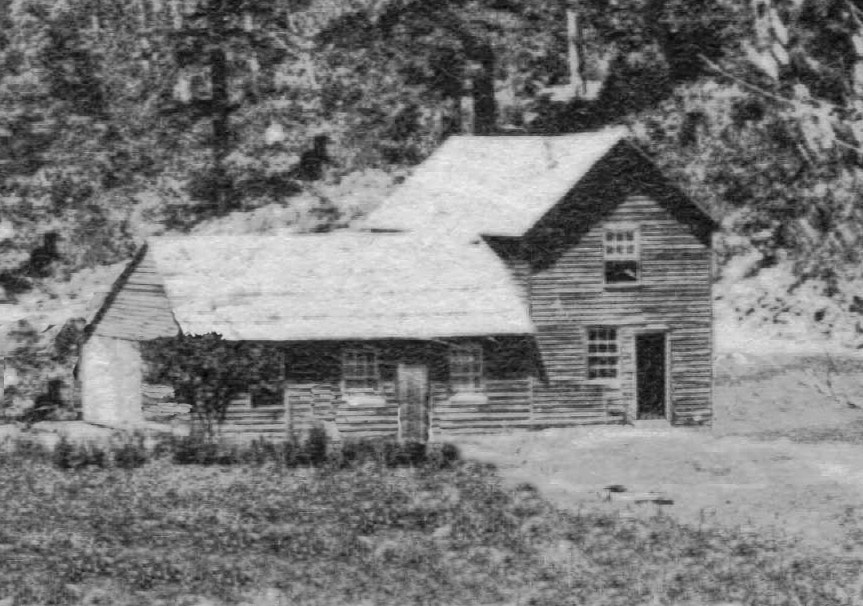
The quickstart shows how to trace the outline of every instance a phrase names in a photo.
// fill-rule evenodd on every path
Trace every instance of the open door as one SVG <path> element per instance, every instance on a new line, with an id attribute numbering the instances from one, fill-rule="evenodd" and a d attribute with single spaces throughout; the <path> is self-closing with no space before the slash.
<path id="1" fill-rule="evenodd" d="M 636 347 L 637 381 L 636 385 L 637 399 L 637 419 L 667 419 L 667 376 L 666 337 L 665 333 L 648 333 L 636 336 Z"/>
<path id="2" fill-rule="evenodd" d="M 400 439 L 403 440 L 424 442 L 428 440 L 429 428 L 429 404 L 428 369 L 426 365 L 406 364 L 399 364 L 397 377 L 399 406 L 400 432 Z"/>

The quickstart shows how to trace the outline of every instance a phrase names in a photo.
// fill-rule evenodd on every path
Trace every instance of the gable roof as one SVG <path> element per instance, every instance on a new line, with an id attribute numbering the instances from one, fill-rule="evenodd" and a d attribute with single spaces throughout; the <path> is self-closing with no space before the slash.
<path id="1" fill-rule="evenodd" d="M 621 127 L 586 133 L 552 136 L 452 136 L 436 151 L 360 225 L 366 229 L 432 230 L 469 235 L 522 236 L 585 176 L 591 168 L 626 137 L 626 129 Z"/>
<path id="2" fill-rule="evenodd" d="M 591 132 L 554 136 L 456 136 L 449 139 L 373 212 L 358 226 L 370 230 L 417 231 L 473 238 L 480 236 L 520 237 L 525 235 L 591 175 L 596 175 L 599 168 L 608 169 L 611 159 L 628 159 L 624 164 L 612 166 L 601 178 L 620 184 L 628 179 L 658 195 L 659 201 L 674 206 L 673 210 L 684 220 L 694 220 L 713 230 L 719 225 L 709 212 L 672 185 L 640 150 L 627 140 L 627 130 L 622 126 Z M 589 198 L 580 201 L 582 206 L 593 204 Z M 640 181 L 647 174 L 651 183 Z M 633 168 L 639 175 L 629 174 Z"/>
<path id="3" fill-rule="evenodd" d="M 262 236 L 214 236 L 150 239 L 143 265 L 151 263 L 160 277 L 174 318 L 185 334 L 219 333 L 228 340 L 287 341 L 344 339 L 427 338 L 488 335 L 527 334 L 535 332 L 528 313 L 504 265 L 484 243 L 437 242 L 412 235 L 344 232 L 325 234 Z M 134 270 L 128 281 L 135 282 Z"/>

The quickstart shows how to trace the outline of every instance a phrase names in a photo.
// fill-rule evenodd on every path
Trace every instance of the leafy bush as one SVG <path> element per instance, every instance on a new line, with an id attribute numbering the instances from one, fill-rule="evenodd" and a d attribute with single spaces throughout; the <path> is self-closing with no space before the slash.
<path id="1" fill-rule="evenodd" d="M 18 437 L 12 441 L 12 447 L 10 450 L 10 458 L 16 458 L 32 462 L 38 461 L 48 463 L 52 462 L 53 451 L 47 447 L 41 442 L 35 440 Z"/>
<path id="2" fill-rule="evenodd" d="M 143 347 L 143 355 L 150 364 L 150 382 L 171 384 L 178 400 L 191 406 L 194 420 L 199 428 L 214 438 L 219 424 L 223 422 L 229 403 L 240 395 L 256 388 L 272 388 L 272 383 L 280 372 L 275 361 L 279 359 L 262 346 L 224 340 L 217 332 L 206 335 L 156 339 L 149 342 Z"/>
<path id="3" fill-rule="evenodd" d="M 109 457 L 103 448 L 95 444 L 77 444 L 70 442 L 66 436 L 62 436 L 53 448 L 51 459 L 55 467 L 64 470 L 76 470 L 91 466 L 101 468 L 107 467 Z"/>
<path id="4" fill-rule="evenodd" d="M 328 447 L 328 438 L 324 428 L 320 426 L 315 426 L 311 428 L 303 446 L 310 465 L 318 466 L 322 464 L 326 459 Z"/>
<path id="5" fill-rule="evenodd" d="M 178 465 L 231 465 L 242 464 L 260 466 L 271 462 L 287 468 L 306 467 L 316 467 L 334 470 L 358 467 L 369 464 L 379 467 L 409 467 L 439 470 L 452 468 L 460 459 L 459 451 L 453 444 L 429 444 L 408 441 L 402 442 L 387 438 L 348 440 L 332 443 L 322 427 L 315 427 L 303 438 L 295 437 L 280 443 L 274 443 L 261 438 L 242 444 L 219 441 L 203 433 L 199 433 L 184 437 L 166 437 L 159 441 L 153 451 L 153 458 L 167 458 Z M 144 446 L 138 445 L 138 450 L 145 456 Z"/>
<path id="6" fill-rule="evenodd" d="M 146 464 L 148 460 L 148 456 L 142 436 L 136 436 L 135 439 L 123 443 L 114 449 L 113 454 L 113 459 L 114 463 L 118 468 L 125 469 L 134 469 L 142 466 Z"/>
<path id="7" fill-rule="evenodd" d="M 169 439 L 168 443 L 173 462 L 182 465 L 189 465 L 193 464 L 206 465 L 213 464 L 216 460 L 218 456 L 218 444 L 211 440 L 209 440 L 197 435 L 191 435 L 178 438 Z"/>
<path id="8" fill-rule="evenodd" d="M 52 462 L 58 469 L 70 469 L 74 467 L 75 447 L 64 435 L 54 446 L 52 454 Z"/>
<path id="9" fill-rule="evenodd" d="M 454 444 L 448 443 L 434 443 L 427 446 L 425 464 L 429 467 L 435 469 L 445 469 L 453 467 L 459 461 L 461 457 L 459 450 Z"/>
<path id="10" fill-rule="evenodd" d="M 370 463 L 387 467 L 427 467 L 433 469 L 443 469 L 452 467 L 460 458 L 458 450 L 452 443 L 426 443 L 411 441 L 400 442 L 390 439 L 378 439 L 346 440 L 340 448 L 343 465 L 359 465 Z"/>
<path id="11" fill-rule="evenodd" d="M 273 462 L 278 461 L 280 457 L 278 446 L 272 442 L 268 441 L 263 438 L 257 438 L 251 442 L 244 448 L 238 450 L 238 458 L 240 462 L 245 464 L 262 465 L 268 462 Z"/>

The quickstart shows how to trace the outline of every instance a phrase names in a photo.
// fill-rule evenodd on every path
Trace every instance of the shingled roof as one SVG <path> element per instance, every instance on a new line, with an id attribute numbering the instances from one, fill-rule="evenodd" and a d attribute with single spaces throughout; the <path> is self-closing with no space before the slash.
<path id="1" fill-rule="evenodd" d="M 558 136 L 452 136 L 417 169 L 414 173 L 360 225 L 368 229 L 412 230 L 467 235 L 522 236 L 582 179 L 594 165 L 626 138 L 626 128 L 609 128 L 600 131 Z"/>
<path id="2" fill-rule="evenodd" d="M 174 318 L 184 334 L 218 333 L 230 340 L 292 341 L 341 339 L 426 338 L 486 335 L 532 334 L 534 327 L 504 265 L 486 245 L 424 239 L 414 235 L 344 232 L 314 235 L 181 237 L 151 239 L 141 265 L 154 269 L 160 278 Z M 109 326 L 97 327 L 97 333 L 112 334 Z M 136 285 L 134 269 L 127 282 Z"/>

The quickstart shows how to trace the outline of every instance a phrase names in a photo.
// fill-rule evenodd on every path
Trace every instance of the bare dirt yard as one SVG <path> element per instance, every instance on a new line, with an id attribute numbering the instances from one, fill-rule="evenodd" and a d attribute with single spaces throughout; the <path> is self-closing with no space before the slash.
<path id="1" fill-rule="evenodd" d="M 495 463 L 508 483 L 530 482 L 557 505 L 571 510 L 609 508 L 625 516 L 646 517 L 666 514 L 686 524 L 716 526 L 851 556 L 863 555 L 863 358 L 817 356 L 746 356 L 738 354 L 722 357 L 717 363 L 715 394 L 715 421 L 710 428 L 673 428 L 663 424 L 639 424 L 632 426 L 603 426 L 465 437 L 457 441 L 465 456 Z M 652 492 L 674 503 L 656 504 Z M 608 491 L 609 486 L 626 488 L 623 492 Z"/>

